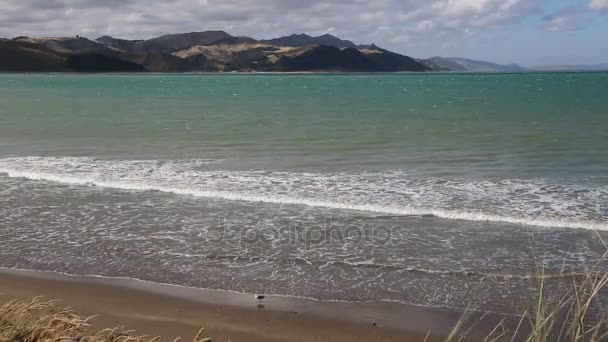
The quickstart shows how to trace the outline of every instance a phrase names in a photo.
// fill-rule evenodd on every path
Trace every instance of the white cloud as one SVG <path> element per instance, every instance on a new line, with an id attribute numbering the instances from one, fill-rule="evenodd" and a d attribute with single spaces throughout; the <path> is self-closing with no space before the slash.
<path id="1" fill-rule="evenodd" d="M 312 0 L 307 2 L 296 0 L 179 0 L 172 1 L 154 0 L 4 0 L 0 4 L 0 32 L 15 35 L 25 34 L 38 35 L 56 35 L 84 32 L 108 33 L 133 38 L 140 38 L 162 33 L 196 30 L 232 28 L 239 34 L 247 34 L 260 37 L 295 32 L 323 31 L 334 26 L 336 33 L 343 34 L 369 32 L 381 25 L 399 29 L 407 27 L 429 30 L 441 26 L 457 28 L 497 26 L 526 15 L 527 10 L 539 0 L 432 0 L 428 1 L 406 0 L 336 0 L 332 1 Z"/>
<path id="2" fill-rule="evenodd" d="M 593 10 L 608 10 L 608 0 L 591 0 L 589 4 L 589 8 Z"/>
<path id="3" fill-rule="evenodd" d="M 583 15 L 582 11 L 578 8 L 574 7 L 566 7 L 553 14 L 545 16 L 543 19 L 543 27 L 550 31 L 572 31 L 582 29 L 581 20 L 582 22 Z"/>
<path id="4" fill-rule="evenodd" d="M 553 17 L 545 21 L 544 27 L 551 31 L 569 31 L 578 29 L 579 27 L 577 23 L 573 21 L 568 17 L 563 16 L 561 17 Z"/>
<path id="5" fill-rule="evenodd" d="M 307 0 L 120 0 L 1 0 L 0 5 L 0 36 L 13 36 L 22 35 L 41 36 L 82 35 L 91 38 L 107 34 L 123 38 L 137 39 L 148 38 L 162 34 L 217 29 L 224 30 L 232 34 L 251 36 L 255 38 L 268 38 L 294 33 L 324 34 L 328 32 L 359 43 L 374 43 L 402 52 L 418 42 L 442 39 L 439 43 L 449 40 L 466 39 L 475 33 L 512 24 L 528 16 L 541 0 Z"/>
<path id="6" fill-rule="evenodd" d="M 436 26 L 436 24 L 433 20 L 427 19 L 428 20 L 423 20 L 419 22 L 414 26 L 413 31 L 418 32 L 422 32 L 429 31 L 433 30 Z"/>

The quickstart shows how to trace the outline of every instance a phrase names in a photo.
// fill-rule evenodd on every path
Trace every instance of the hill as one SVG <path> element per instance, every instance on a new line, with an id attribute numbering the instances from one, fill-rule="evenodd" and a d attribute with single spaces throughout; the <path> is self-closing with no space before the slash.
<path id="1" fill-rule="evenodd" d="M 357 48 L 357 45 L 350 41 L 341 39 L 329 34 L 314 37 L 304 34 L 293 34 L 293 35 L 267 40 L 262 40 L 261 42 L 276 46 L 295 47 L 305 47 L 322 45 L 335 47 L 338 48 Z"/>
<path id="2" fill-rule="evenodd" d="M 421 62 L 434 69 L 449 71 L 459 71 L 464 72 L 468 71 L 473 72 L 519 72 L 526 71 L 527 69 L 516 64 L 503 65 L 485 61 L 481 61 L 455 57 L 433 57 Z M 435 68 L 431 67 L 435 65 Z"/>
<path id="3" fill-rule="evenodd" d="M 31 43 L 21 43 L 9 40 L 0 40 L 0 70 L 4 71 L 21 72 L 27 71 L 38 72 L 65 71 L 69 71 L 66 62 L 65 56 L 54 52 L 40 45 Z"/>
<path id="4" fill-rule="evenodd" d="M 0 40 L 0 71 L 25 72 L 135 72 L 144 70 L 143 66 L 131 61 L 128 56 L 82 37 L 50 38 L 38 38 L 18 37 L 11 40 Z"/>
<path id="5" fill-rule="evenodd" d="M 92 40 L 80 36 L 47 38 L 17 37 L 9 41 L 0 41 L 5 46 L 0 66 L 0 70 L 41 71 L 133 72 L 140 71 L 169 72 L 218 71 L 346 71 L 350 72 L 427 71 L 432 68 L 409 57 L 380 48 L 374 45 L 359 45 L 328 34 L 316 37 L 300 34 L 265 40 L 257 40 L 249 37 L 233 36 L 223 31 L 206 31 L 166 35 L 145 40 L 131 40 L 105 36 Z"/>

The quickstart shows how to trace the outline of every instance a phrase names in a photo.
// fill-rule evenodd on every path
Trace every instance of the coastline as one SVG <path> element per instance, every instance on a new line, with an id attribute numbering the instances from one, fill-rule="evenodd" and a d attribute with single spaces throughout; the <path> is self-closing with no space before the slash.
<path id="1" fill-rule="evenodd" d="M 208 336 L 221 341 L 350 341 L 354 339 L 362 341 L 422 341 L 431 330 L 430 341 L 443 340 L 463 316 L 461 312 L 391 303 L 370 303 L 326 302 L 300 298 L 268 296 L 261 301 L 263 308 L 253 295 L 216 290 L 199 289 L 145 282 L 133 279 L 86 276 L 73 276 L 50 272 L 22 270 L 0 269 L 0 301 L 4 302 L 14 299 L 41 296 L 59 301 L 61 306 L 68 306 L 86 315 L 99 315 L 93 322 L 93 329 L 120 325 L 135 330 L 139 334 L 158 336 L 170 339 L 180 336 L 185 340 L 190 340 L 201 326 L 205 327 Z M 493 317 L 486 316 L 468 335 L 471 340 L 482 339 L 502 318 L 497 315 Z M 476 322 L 482 314 L 474 314 L 467 321 Z"/>
<path id="2" fill-rule="evenodd" d="M 3 190 L 0 227 L 3 233 L 2 266 L 60 272 L 84 277 L 36 272 L 13 274 L 3 299 L 42 295 L 78 305 L 90 314 L 155 317 L 158 311 L 145 308 L 133 313 L 122 307 L 98 310 L 111 297 L 129 309 L 140 305 L 121 294 L 129 290 L 148 303 L 164 298 L 167 304 L 156 309 L 197 306 L 184 334 L 204 324 L 231 330 L 226 339 L 234 340 L 241 330 L 281 337 L 309 335 L 286 328 L 285 316 L 298 326 L 329 326 L 340 333 L 354 329 L 365 336 L 371 328 L 423 337 L 429 329 L 438 336 L 448 334 L 462 313 L 444 308 L 475 309 L 499 314 L 524 314 L 538 293 L 538 279 L 549 279 L 552 290 L 597 264 L 605 252 L 603 229 L 606 188 L 601 168 L 608 160 L 587 148 L 603 143 L 603 136 L 594 128 L 605 121 L 598 85 L 606 81 L 598 75 L 530 77 L 451 77 L 444 79 L 397 77 L 270 77 L 176 76 L 141 77 L 119 76 L 31 76 L 5 76 L 6 116 L 2 130 L 0 186 Z M 63 288 L 108 293 L 99 301 L 75 298 Z M 507 136 L 514 131 L 525 142 L 534 137 L 533 159 Z M 244 316 L 277 317 L 271 328 Z M 210 312 L 227 312 L 240 318 L 216 322 Z M 113 322 L 146 329 L 151 322 L 125 322 L 118 317 Z M 587 138 L 560 139 L 573 131 L 589 131 Z M 580 90 L 580 103 L 572 104 L 566 93 Z M 555 107 L 576 114 L 555 120 Z M 263 300 L 264 308 L 259 308 L 253 293 L 272 294 Z M 227 290 L 218 292 L 150 282 Z M 526 106 L 531 97 L 538 98 L 538 107 Z M 487 101 L 479 101 L 481 94 L 493 94 Z M 19 292 L 26 282 L 31 290 Z"/>
<path id="3" fill-rule="evenodd" d="M 18 71 L 0 70 L 0 75 L 33 75 L 76 76 L 80 75 L 87 76 L 97 75 L 102 76 L 118 76 L 122 75 L 129 76 L 135 76 L 139 75 L 146 76 L 233 76 L 249 75 L 264 76 L 300 76 L 321 75 L 340 76 L 359 75 L 364 76 L 368 75 L 377 76 L 401 75 L 422 76 L 467 76 L 490 75 L 529 75 L 562 74 L 599 74 L 608 73 L 608 70 L 531 70 L 525 71 L 335 71 L 326 70 L 306 71 L 232 71 L 228 72 L 210 71 L 191 71 L 179 72 L 175 71 L 167 72 L 156 71 L 126 72 L 117 71 L 113 72 L 89 72 L 67 71 Z"/>

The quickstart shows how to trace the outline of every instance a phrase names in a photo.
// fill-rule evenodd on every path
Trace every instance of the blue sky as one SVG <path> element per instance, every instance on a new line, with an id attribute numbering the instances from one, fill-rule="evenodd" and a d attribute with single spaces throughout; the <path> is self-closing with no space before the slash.
<path id="1" fill-rule="evenodd" d="M 41 36 L 69 36 L 78 34 L 90 38 L 108 34 L 117 37 L 136 39 L 155 37 L 162 34 L 220 29 L 236 35 L 244 35 L 256 38 L 272 38 L 293 33 L 307 33 L 313 35 L 328 33 L 360 43 L 375 43 L 380 46 L 415 57 L 448 56 L 466 57 L 504 63 L 516 62 L 528 66 L 555 64 L 577 64 L 608 63 L 608 0 L 174 0 L 1 0 L 0 5 L 0 37 L 13 37 L 18 35 Z"/>
<path id="2" fill-rule="evenodd" d="M 485 59 L 503 63 L 517 62 L 529 66 L 547 64 L 583 64 L 608 63 L 608 1 L 604 1 L 606 7 L 590 8 L 591 1 L 575 0 L 548 0 L 534 7 L 514 21 L 501 26 L 479 29 L 468 38 L 454 39 L 453 43 L 447 42 L 448 48 L 417 41 L 416 52 L 425 55 L 452 55 Z"/>

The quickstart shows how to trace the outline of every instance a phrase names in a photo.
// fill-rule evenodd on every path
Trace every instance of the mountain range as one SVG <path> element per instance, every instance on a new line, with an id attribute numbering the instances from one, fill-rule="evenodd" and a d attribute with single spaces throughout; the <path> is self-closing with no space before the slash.
<path id="1" fill-rule="evenodd" d="M 146 40 L 129 40 L 105 36 L 92 40 L 82 37 L 35 38 L 23 36 L 0 40 L 0 71 L 66 71 L 103 72 L 110 71 L 123 72 L 150 71 L 154 72 L 247 71 L 431 71 L 430 67 L 410 57 L 389 51 L 373 45 L 358 45 L 328 34 L 316 37 L 300 34 L 265 40 L 257 40 L 249 37 L 233 36 L 223 31 L 206 31 L 166 35 Z"/>
<path id="2" fill-rule="evenodd" d="M 103 36 L 93 40 L 78 36 L 72 37 L 52 37 L 40 38 L 21 36 L 10 39 L 0 38 L 0 71 L 36 72 L 195 72 L 274 71 L 288 72 L 295 71 L 356 71 L 365 72 L 426 71 L 481 72 L 521 72 L 531 70 L 607 70 L 608 65 L 584 66 L 551 66 L 528 69 L 516 64 L 501 65 L 489 62 L 455 57 L 434 57 L 426 59 L 417 59 L 381 48 L 373 44 L 362 45 L 327 34 L 319 36 L 296 34 L 277 38 L 260 40 L 243 36 L 234 36 L 222 31 L 205 31 L 166 35 L 145 40 L 132 40 Z"/>

